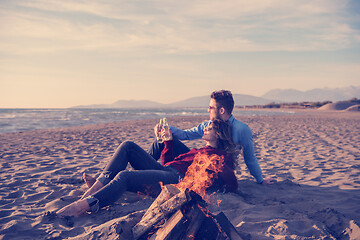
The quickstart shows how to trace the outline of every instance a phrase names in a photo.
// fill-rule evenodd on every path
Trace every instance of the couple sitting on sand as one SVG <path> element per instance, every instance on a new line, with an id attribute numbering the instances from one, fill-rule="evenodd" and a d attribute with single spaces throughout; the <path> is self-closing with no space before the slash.
<path id="1" fill-rule="evenodd" d="M 191 129 L 181 130 L 171 126 L 169 131 L 162 130 L 161 135 L 168 140 L 161 144 L 155 140 L 148 153 L 135 143 L 127 141 L 123 142 L 118 148 L 110 161 L 101 174 L 96 180 L 88 175 L 84 174 L 84 179 L 89 188 L 79 200 L 59 210 L 57 214 L 61 216 L 79 216 L 87 211 L 96 212 L 101 208 L 115 202 L 126 191 L 143 192 L 153 188 L 160 188 L 160 182 L 165 185 L 178 183 L 183 178 L 198 152 L 209 156 L 214 154 L 224 158 L 224 164 L 222 171 L 218 173 L 215 188 L 227 191 L 236 191 L 238 184 L 234 172 L 236 156 L 236 149 L 242 148 L 245 162 L 250 172 L 259 184 L 270 184 L 273 179 L 263 179 L 261 169 L 255 156 L 251 129 L 245 124 L 235 119 L 232 115 L 234 104 L 233 96 L 230 91 L 221 90 L 212 93 L 208 110 L 210 117 L 210 121 L 206 121 Z M 190 140 L 203 138 L 206 147 L 191 150 L 178 140 Z M 129 162 L 134 170 L 125 170 Z M 154 131 L 158 131 L 158 125 L 155 125 Z M 160 158 L 161 164 L 156 160 Z"/>

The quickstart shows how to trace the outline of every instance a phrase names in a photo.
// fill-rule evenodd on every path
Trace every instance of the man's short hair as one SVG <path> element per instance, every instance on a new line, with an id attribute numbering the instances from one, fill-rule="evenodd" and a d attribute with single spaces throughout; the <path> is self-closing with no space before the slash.
<path id="1" fill-rule="evenodd" d="M 216 102 L 217 107 L 219 108 L 223 107 L 226 111 L 227 113 L 231 114 L 233 110 L 234 106 L 234 100 L 231 91 L 225 90 L 218 90 L 220 91 L 215 91 L 211 93 L 211 98 L 215 100 Z"/>

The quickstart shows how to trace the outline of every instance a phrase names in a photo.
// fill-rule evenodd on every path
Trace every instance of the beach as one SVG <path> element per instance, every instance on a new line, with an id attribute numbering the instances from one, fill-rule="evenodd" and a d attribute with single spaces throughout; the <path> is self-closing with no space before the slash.
<path id="1" fill-rule="evenodd" d="M 210 204 L 209 209 L 214 213 L 223 212 L 237 229 L 243 239 L 360 239 L 360 114 L 356 112 L 326 111 L 308 110 L 289 115 L 255 116 L 234 116 L 249 125 L 253 132 L 256 154 L 265 178 L 272 177 L 277 181 L 272 185 L 262 185 L 256 183 L 248 171 L 241 155 L 239 159 L 239 165 L 236 171 L 239 185 L 236 193 L 216 193 L 211 198 L 222 201 L 218 204 Z M 154 140 L 153 127 L 158 120 L 137 120 L 73 127 L 0 134 L 0 239 L 117 239 L 116 224 L 126 217 L 135 223 L 153 201 L 153 197 L 126 192 L 114 205 L 101 209 L 97 214 L 86 214 L 74 220 L 72 224 L 67 224 L 57 218 L 44 214 L 58 209 L 78 199 L 87 188 L 81 177 L 84 172 L 96 177 L 105 166 L 120 143 L 126 140 L 134 141 L 146 150 Z M 206 116 L 168 117 L 169 124 L 184 129 L 195 126 L 208 117 Z M 198 148 L 203 146 L 202 140 L 198 140 L 184 143 L 191 148 Z"/>

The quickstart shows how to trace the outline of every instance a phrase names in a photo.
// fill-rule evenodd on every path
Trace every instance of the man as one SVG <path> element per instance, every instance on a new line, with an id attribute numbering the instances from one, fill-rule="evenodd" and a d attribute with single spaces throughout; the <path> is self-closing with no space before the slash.
<path id="1" fill-rule="evenodd" d="M 210 121 L 201 122 L 197 127 L 185 130 L 182 130 L 172 126 L 169 127 L 174 137 L 174 156 L 190 151 L 183 143 L 177 140 L 193 140 L 202 138 L 205 129 L 209 124 L 211 120 L 218 118 L 228 122 L 231 125 L 233 141 L 239 150 L 242 148 L 243 152 L 244 160 L 252 176 L 256 179 L 257 183 L 264 184 L 271 184 L 273 179 L 263 179 L 262 172 L 254 152 L 253 138 L 251 129 L 244 123 L 236 119 L 231 115 L 234 107 L 234 100 L 231 92 L 226 90 L 222 90 L 218 91 L 214 91 L 211 95 L 210 103 L 208 109 L 210 117 Z M 161 144 L 154 142 L 149 152 L 155 159 L 159 158 L 163 146 Z M 158 125 L 154 127 L 154 131 L 158 131 Z"/>

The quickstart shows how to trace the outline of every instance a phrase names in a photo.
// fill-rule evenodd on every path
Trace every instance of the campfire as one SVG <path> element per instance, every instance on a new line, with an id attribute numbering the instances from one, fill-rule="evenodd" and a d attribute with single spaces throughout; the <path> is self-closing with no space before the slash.
<path id="1" fill-rule="evenodd" d="M 206 189 L 211 186 L 216 178 L 217 174 L 222 168 L 224 162 L 223 158 L 216 155 L 207 156 L 207 155 L 198 154 L 191 165 L 182 181 L 176 185 L 167 185 L 163 187 L 162 191 L 143 216 L 142 218 L 132 229 L 134 239 L 166 240 L 164 239 L 175 240 L 189 239 L 193 240 L 198 239 L 205 240 L 223 240 L 227 239 L 234 240 L 242 239 L 235 228 L 228 219 L 223 212 L 216 215 L 212 214 L 207 208 L 207 201 L 209 197 L 206 193 Z"/>
<path id="2" fill-rule="evenodd" d="M 163 240 L 167 239 L 176 240 L 188 239 L 225 240 L 225 239 L 236 240 L 241 238 L 235 228 L 222 212 L 216 215 L 212 214 L 206 207 L 206 202 L 195 192 L 187 189 L 183 191 L 172 185 L 166 185 L 160 194 L 146 212 L 140 221 L 132 229 L 134 239 L 138 239 Z"/>

